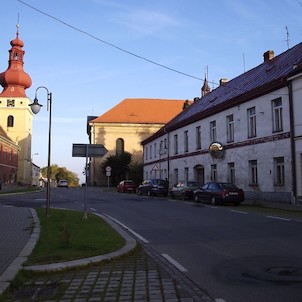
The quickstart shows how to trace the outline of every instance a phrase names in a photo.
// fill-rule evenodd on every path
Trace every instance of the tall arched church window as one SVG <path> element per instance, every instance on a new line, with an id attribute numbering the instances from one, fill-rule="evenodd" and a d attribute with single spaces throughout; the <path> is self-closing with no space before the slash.
<path id="1" fill-rule="evenodd" d="M 14 127 L 14 118 L 11 114 L 9 117 L 8 115 L 7 122 L 7 127 Z"/>
<path id="2" fill-rule="evenodd" d="M 118 138 L 116 141 L 116 155 L 119 155 L 123 153 L 124 151 L 124 140 L 122 138 Z"/>

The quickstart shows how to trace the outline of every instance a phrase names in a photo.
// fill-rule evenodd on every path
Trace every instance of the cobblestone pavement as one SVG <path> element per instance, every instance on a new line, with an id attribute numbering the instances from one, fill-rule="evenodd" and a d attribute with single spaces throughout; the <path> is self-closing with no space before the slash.
<path id="1" fill-rule="evenodd" d="M 4 272 L 12 261 L 17 257 L 24 246 L 27 242 L 30 236 L 31 230 L 31 225 L 33 221 L 32 216 L 28 208 L 18 208 L 0 205 L 0 270 L 0 275 Z"/>
<path id="2" fill-rule="evenodd" d="M 31 273 L 28 282 L 16 291 L 10 291 L 10 295 L 6 297 L 5 301 L 9 302 L 28 301 L 69 302 L 73 301 L 78 302 L 91 302 L 100 301 L 109 302 L 113 301 L 122 302 L 175 302 L 214 301 L 192 283 L 180 279 L 186 279 L 166 270 L 160 262 L 149 255 L 150 251 L 146 251 L 144 247 L 139 246 L 131 253 L 106 263 L 95 264 L 88 267 L 50 273 Z"/>

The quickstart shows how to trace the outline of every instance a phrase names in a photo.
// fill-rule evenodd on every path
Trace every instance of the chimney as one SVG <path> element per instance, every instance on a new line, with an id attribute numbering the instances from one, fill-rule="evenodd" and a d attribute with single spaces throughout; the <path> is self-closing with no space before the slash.
<path id="1" fill-rule="evenodd" d="M 265 62 L 272 60 L 274 57 L 274 52 L 273 50 L 270 50 L 266 51 L 263 55 L 264 59 L 264 63 Z"/>
<path id="2" fill-rule="evenodd" d="M 227 80 L 229 79 L 223 78 L 222 78 L 219 80 L 220 86 L 221 86 L 229 81 Z"/>

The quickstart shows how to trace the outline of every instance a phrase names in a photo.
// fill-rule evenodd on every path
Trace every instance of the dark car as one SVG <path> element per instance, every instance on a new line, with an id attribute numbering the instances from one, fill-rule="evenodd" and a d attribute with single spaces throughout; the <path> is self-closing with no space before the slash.
<path id="1" fill-rule="evenodd" d="M 227 203 L 232 203 L 238 205 L 244 201 L 244 191 L 235 185 L 231 183 L 217 182 L 208 182 L 194 192 L 194 199 L 196 202 L 201 201 L 210 202 L 211 204 L 222 203 L 220 204 Z"/>
<path id="2" fill-rule="evenodd" d="M 140 186 L 138 188 L 138 194 L 143 195 L 143 194 L 146 195 L 150 196 L 154 195 L 156 196 L 160 195 L 167 196 L 168 194 L 168 183 L 166 180 L 160 179 L 146 179 L 148 180 L 144 180 Z"/>
<path id="3" fill-rule="evenodd" d="M 133 180 L 124 180 L 120 182 L 117 186 L 117 191 L 120 192 L 124 193 L 125 192 L 136 192 L 137 187 Z"/>
<path id="4" fill-rule="evenodd" d="M 174 186 L 173 186 L 170 192 L 170 194 L 173 199 L 178 197 L 184 200 L 187 199 L 193 199 L 194 193 L 194 191 L 198 189 L 198 183 L 194 181 L 180 181 Z"/>

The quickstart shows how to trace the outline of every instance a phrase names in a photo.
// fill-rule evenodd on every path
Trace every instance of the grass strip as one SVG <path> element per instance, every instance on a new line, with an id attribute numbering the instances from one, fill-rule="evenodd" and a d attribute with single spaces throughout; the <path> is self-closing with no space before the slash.
<path id="1" fill-rule="evenodd" d="M 45 215 L 45 209 L 39 208 L 36 210 L 40 220 L 41 230 L 39 239 L 32 253 L 27 260 L 26 265 L 31 265 L 51 263 L 73 260 L 105 254 L 118 250 L 125 245 L 125 240 L 110 226 L 102 219 L 94 214 L 88 213 L 87 219 L 83 219 L 83 212 L 55 209 L 51 209 L 50 217 Z"/>

